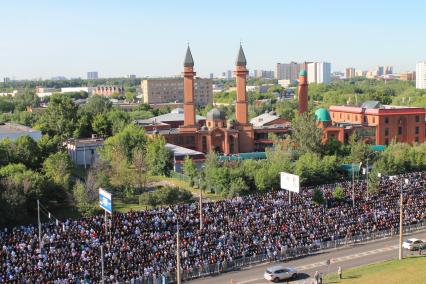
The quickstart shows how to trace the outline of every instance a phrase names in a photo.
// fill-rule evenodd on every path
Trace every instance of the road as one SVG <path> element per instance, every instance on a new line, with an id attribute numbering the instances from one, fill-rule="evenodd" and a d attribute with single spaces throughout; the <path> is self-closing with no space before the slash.
<path id="1" fill-rule="evenodd" d="M 312 277 L 316 271 L 325 274 L 338 271 L 337 270 L 340 265 L 344 274 L 345 269 L 351 268 L 371 263 L 380 262 L 386 260 L 398 258 L 398 235 L 394 237 L 372 242 L 337 249 L 298 259 L 282 263 L 286 266 L 297 267 L 299 274 L 297 279 L 289 282 L 292 283 L 304 283 L 308 284 L 313 283 Z M 209 277 L 188 281 L 192 284 L 214 284 L 218 283 L 229 284 L 258 284 L 271 283 L 263 279 L 263 274 L 266 268 L 274 264 L 261 264 L 238 271 L 229 272 L 213 277 Z M 404 235 L 405 240 L 408 236 L 416 238 L 422 238 L 426 237 L 426 230 Z M 404 255 L 411 254 L 417 254 L 417 252 L 409 252 L 404 249 Z M 330 266 L 325 265 L 327 259 L 330 259 Z M 287 283 L 285 280 L 281 283 Z"/>

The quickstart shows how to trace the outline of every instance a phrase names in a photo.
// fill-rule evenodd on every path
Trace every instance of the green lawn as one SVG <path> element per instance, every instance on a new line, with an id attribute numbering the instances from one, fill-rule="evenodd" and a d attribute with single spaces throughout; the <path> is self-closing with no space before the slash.
<path id="1" fill-rule="evenodd" d="M 343 271 L 343 279 L 339 281 L 336 274 L 330 276 L 330 278 L 326 277 L 326 283 L 346 283 L 379 284 L 384 283 L 388 284 L 411 283 L 415 284 L 420 283 L 426 283 L 426 255 L 422 256 L 414 256 L 406 258 L 402 261 L 396 260 L 392 260 L 363 266 L 345 271 Z"/>

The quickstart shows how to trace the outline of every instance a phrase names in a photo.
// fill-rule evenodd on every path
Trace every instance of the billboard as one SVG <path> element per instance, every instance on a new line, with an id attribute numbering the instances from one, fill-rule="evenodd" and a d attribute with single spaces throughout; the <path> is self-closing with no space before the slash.
<path id="1" fill-rule="evenodd" d="M 99 188 L 99 201 L 100 207 L 109 213 L 112 214 L 112 198 L 111 193 L 108 192 L 101 188 Z"/>
<path id="2" fill-rule="evenodd" d="M 281 188 L 286 190 L 294 192 L 299 193 L 300 187 L 299 176 L 284 172 L 281 172 L 280 175 L 280 180 Z"/>

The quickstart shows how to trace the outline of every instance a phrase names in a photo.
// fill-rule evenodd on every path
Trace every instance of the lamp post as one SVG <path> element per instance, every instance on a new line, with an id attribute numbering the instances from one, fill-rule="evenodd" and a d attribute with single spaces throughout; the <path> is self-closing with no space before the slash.
<path id="1" fill-rule="evenodd" d="M 200 230 L 204 229 L 203 228 L 203 214 L 202 197 L 202 192 L 201 181 L 201 177 L 199 174 L 199 183 L 198 185 L 200 190 L 199 207 L 199 211 L 200 217 L 199 215 L 200 223 Z"/>
<path id="2" fill-rule="evenodd" d="M 404 181 L 407 186 L 409 182 L 408 178 L 403 181 L 401 178 L 400 195 L 400 221 L 399 232 L 400 230 L 399 239 L 399 255 L 398 259 L 401 260 L 403 259 L 403 249 L 402 245 L 403 241 L 403 184 Z"/>
<path id="3" fill-rule="evenodd" d="M 375 154 L 375 152 L 373 152 L 368 155 L 367 154 L 366 161 L 366 198 L 368 202 L 369 196 L 369 182 L 368 178 L 369 170 L 369 158 L 370 156 Z"/>
<path id="4" fill-rule="evenodd" d="M 176 247 L 176 270 L 177 284 L 181 284 L 180 267 L 180 247 L 179 243 L 180 243 L 179 229 L 179 225 L 178 216 L 176 216 L 177 225 L 176 240 L 177 240 Z"/>
<path id="5" fill-rule="evenodd" d="M 352 168 L 351 166 L 352 174 L 352 197 L 353 207 L 355 207 L 355 196 L 354 181 L 354 163 L 352 163 Z"/>
<path id="6" fill-rule="evenodd" d="M 38 199 L 37 202 L 37 206 L 38 222 L 38 234 L 39 244 L 40 254 L 41 252 L 42 247 L 41 234 L 41 227 L 40 210 L 40 203 Z"/>

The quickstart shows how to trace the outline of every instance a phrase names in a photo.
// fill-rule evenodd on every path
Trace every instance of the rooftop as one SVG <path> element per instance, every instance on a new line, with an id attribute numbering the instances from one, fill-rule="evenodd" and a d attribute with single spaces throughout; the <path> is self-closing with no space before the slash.
<path id="1" fill-rule="evenodd" d="M 265 113 L 251 119 L 250 122 L 254 127 L 260 127 L 273 121 L 280 118 L 280 117 L 270 112 L 266 113 Z"/>
<path id="2" fill-rule="evenodd" d="M 183 121 L 184 119 L 184 113 L 178 110 L 173 110 L 172 112 L 147 119 L 135 120 L 135 123 L 140 124 L 149 124 L 165 122 L 179 121 Z M 205 120 L 206 118 L 202 116 L 196 115 L 196 121 Z"/>
<path id="3" fill-rule="evenodd" d="M 0 134 L 8 134 L 21 133 L 25 132 L 27 133 L 40 132 L 40 131 L 23 125 L 12 123 L 0 123 Z"/>
<path id="4" fill-rule="evenodd" d="M 172 151 L 175 157 L 180 156 L 189 156 L 200 155 L 204 155 L 204 153 L 187 148 L 179 146 L 172 144 L 168 143 L 164 146 L 169 150 Z"/>

